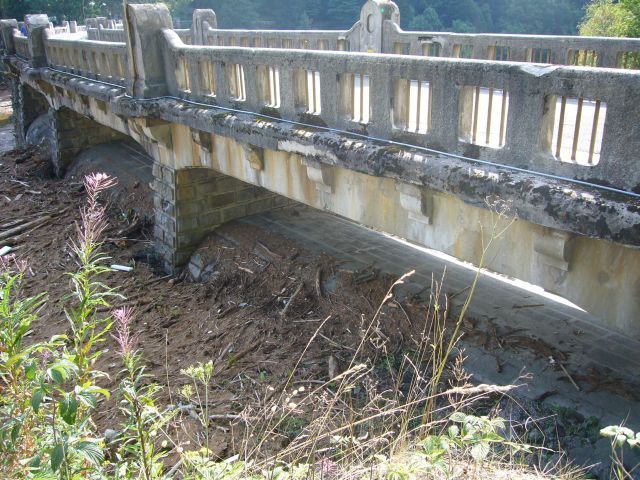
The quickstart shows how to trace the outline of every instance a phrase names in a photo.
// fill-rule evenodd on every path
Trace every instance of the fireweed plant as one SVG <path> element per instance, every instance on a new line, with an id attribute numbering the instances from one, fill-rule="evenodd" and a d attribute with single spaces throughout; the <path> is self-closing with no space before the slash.
<path id="1" fill-rule="evenodd" d="M 25 339 L 40 319 L 47 297 L 44 293 L 31 297 L 24 294 L 23 287 L 28 281 L 28 264 L 13 257 L 1 259 L 0 269 L 0 477 L 5 478 L 57 478 L 61 479 L 98 478 L 102 476 L 103 449 L 91 416 L 101 398 L 108 397 L 110 393 L 96 384 L 97 380 L 107 375 L 95 369 L 94 365 L 101 352 L 98 348 L 112 324 L 112 316 L 100 314 L 98 309 L 109 306 L 108 300 L 117 294 L 98 279 L 109 269 L 103 264 L 106 258 L 100 251 L 102 236 L 107 225 L 106 208 L 98 202 L 100 194 L 116 184 L 113 178 L 101 173 L 86 176 L 83 183 L 89 200 L 80 210 L 81 220 L 76 229 L 76 238 L 71 241 L 71 252 L 77 263 L 77 270 L 70 274 L 70 295 L 66 297 L 65 314 L 71 327 L 69 335 L 56 335 L 46 342 L 30 343 Z"/>

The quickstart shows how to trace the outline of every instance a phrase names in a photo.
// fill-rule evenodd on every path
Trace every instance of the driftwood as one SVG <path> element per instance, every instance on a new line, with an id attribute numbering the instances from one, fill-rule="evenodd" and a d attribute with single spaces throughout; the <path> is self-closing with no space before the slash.
<path id="1" fill-rule="evenodd" d="M 38 226 L 51 220 L 54 217 L 50 215 L 45 215 L 29 222 L 22 224 L 0 233 L 0 240 L 8 239 L 17 235 L 30 228 Z"/>
<path id="2" fill-rule="evenodd" d="M 291 297 L 290 297 L 285 306 L 281 312 L 281 317 L 285 317 L 288 311 L 288 310 L 295 300 L 296 298 L 302 290 L 302 288 L 304 284 L 304 282 L 300 282 L 300 283 L 296 289 Z"/>

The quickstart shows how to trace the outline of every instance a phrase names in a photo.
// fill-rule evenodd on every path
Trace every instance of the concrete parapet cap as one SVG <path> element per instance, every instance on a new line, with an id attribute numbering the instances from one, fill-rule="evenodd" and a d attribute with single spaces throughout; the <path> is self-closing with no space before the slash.
<path id="1" fill-rule="evenodd" d="M 47 14 L 29 14 L 25 16 L 25 23 L 26 27 L 29 32 L 36 28 L 48 28 L 50 23 Z"/>
<path id="2" fill-rule="evenodd" d="M 4 19 L 0 20 L 0 28 L 18 28 L 18 23 L 16 19 Z"/>

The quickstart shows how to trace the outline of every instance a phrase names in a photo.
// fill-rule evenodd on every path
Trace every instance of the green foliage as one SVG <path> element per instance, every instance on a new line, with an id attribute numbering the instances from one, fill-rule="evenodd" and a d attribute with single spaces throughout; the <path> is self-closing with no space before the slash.
<path id="1" fill-rule="evenodd" d="M 613 0 L 595 0 L 587 6 L 585 16 L 579 27 L 580 35 L 587 36 L 631 37 L 637 36 L 639 32 L 634 30 L 634 16 L 629 7 L 632 6 L 633 2 L 618 2 L 614 3 Z M 640 5 L 640 1 L 636 2 Z"/>
<path id="2" fill-rule="evenodd" d="M 167 439 L 160 441 L 159 448 L 157 440 L 163 433 L 165 427 L 175 415 L 175 411 L 159 407 L 156 403 L 156 395 L 162 388 L 156 384 L 145 382 L 149 378 L 144 372 L 144 367 L 140 365 L 140 355 L 134 352 L 130 352 L 124 357 L 125 369 L 125 376 L 119 387 L 123 400 L 121 410 L 126 419 L 118 439 L 120 446 L 117 455 L 117 463 L 116 470 L 119 478 L 127 479 L 140 478 L 147 480 L 162 478 L 163 466 L 162 460 L 166 455 L 167 451 L 165 447 L 168 443 Z"/>
<path id="3" fill-rule="evenodd" d="M 634 478 L 631 473 L 640 468 L 640 464 L 628 470 L 625 464 L 624 457 L 625 450 L 631 448 L 640 448 L 640 432 L 635 433 L 634 431 L 622 425 L 612 425 L 604 428 L 599 432 L 602 436 L 611 440 L 612 465 L 611 469 L 612 477 L 618 480 L 624 480 Z"/>
<path id="4" fill-rule="evenodd" d="M 78 272 L 71 274 L 72 293 L 67 314 L 72 326 L 70 336 L 55 336 L 46 342 L 27 344 L 25 339 L 32 327 L 40 321 L 39 313 L 46 299 L 44 293 L 33 297 L 25 297 L 20 287 L 27 267 L 24 262 L 13 259 L 0 261 L 0 360 L 0 470 L 5 478 L 58 478 L 66 480 L 80 478 L 96 478 L 102 475 L 103 450 L 91 417 L 100 397 L 108 398 L 109 393 L 94 383 L 105 374 L 94 369 L 93 365 L 100 353 L 96 346 L 109 328 L 111 319 L 97 316 L 97 307 L 107 305 L 104 295 L 105 287 L 96 280 L 104 270 L 98 265 L 102 258 L 98 253 L 104 224 L 104 209 L 97 202 L 98 193 L 114 184 L 107 177 L 99 174 L 87 177 L 85 184 L 90 199 L 87 207 L 81 211 L 83 219 L 73 251 L 79 264 Z"/>
<path id="5" fill-rule="evenodd" d="M 429 436 L 422 442 L 423 453 L 430 464 L 444 473 L 447 465 L 446 460 L 449 454 L 455 450 L 467 452 L 476 463 L 482 463 L 488 459 L 495 446 L 510 448 L 512 452 L 529 451 L 530 446 L 508 441 L 499 433 L 506 427 L 503 419 L 498 417 L 494 418 L 470 415 L 460 412 L 455 412 L 450 417 L 451 424 L 447 430 L 446 435 L 435 435 Z"/>

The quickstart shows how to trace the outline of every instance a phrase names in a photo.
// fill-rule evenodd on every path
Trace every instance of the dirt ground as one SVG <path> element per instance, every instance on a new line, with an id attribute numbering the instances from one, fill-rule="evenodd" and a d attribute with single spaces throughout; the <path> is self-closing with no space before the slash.
<path id="1" fill-rule="evenodd" d="M 116 287 L 128 299 L 113 306 L 130 305 L 136 311 L 134 327 L 148 372 L 164 387 L 160 394 L 160 404 L 177 404 L 182 401 L 177 392 L 190 381 L 180 370 L 199 362 L 213 361 L 215 366 L 214 387 L 210 397 L 210 413 L 224 415 L 240 413 L 249 403 L 260 404 L 269 386 L 284 385 L 303 351 L 321 323 L 329 318 L 310 346 L 294 374 L 293 382 L 328 380 L 330 368 L 339 368 L 348 362 L 359 341 L 363 322 L 372 317 L 394 280 L 374 270 L 353 271 L 328 256 L 314 256 L 289 240 L 248 225 L 232 223 L 226 225 L 208 238 L 198 252 L 215 259 L 216 269 L 206 282 L 193 283 L 187 274 L 171 279 L 158 270 L 153 260 L 149 228 L 127 209 L 113 203 L 110 207 L 110 224 L 104 249 L 113 264 L 134 265 L 133 273 L 112 271 L 104 280 L 108 285 Z M 0 233 L 20 220 L 51 216 L 50 220 L 8 242 L 19 257 L 28 260 L 27 291 L 31 294 L 48 291 L 48 303 L 34 329 L 33 340 L 43 340 L 68 330 L 61 299 L 70 291 L 66 273 L 76 268 L 69 246 L 79 219 L 79 209 L 85 199 L 82 183 L 73 181 L 42 178 L 43 162 L 36 150 L 10 152 L 0 159 Z M 389 354 L 410 344 L 426 307 L 410 297 L 400 303 L 393 302 L 382 312 L 380 328 Z M 116 384 L 122 366 L 114 339 L 107 337 L 98 367 L 109 374 L 112 386 Z M 230 431 L 225 420 L 212 426 L 213 450 L 221 456 L 229 454 Z M 113 398 L 101 408 L 97 420 L 101 430 L 118 428 L 117 400 Z M 181 433 L 181 441 L 189 442 L 188 427 Z M 381 355 L 379 350 L 371 347 L 366 355 Z"/>

